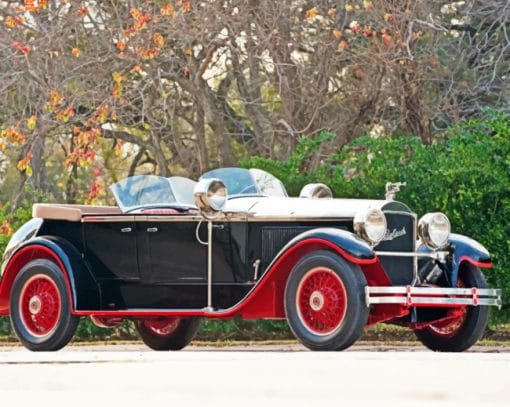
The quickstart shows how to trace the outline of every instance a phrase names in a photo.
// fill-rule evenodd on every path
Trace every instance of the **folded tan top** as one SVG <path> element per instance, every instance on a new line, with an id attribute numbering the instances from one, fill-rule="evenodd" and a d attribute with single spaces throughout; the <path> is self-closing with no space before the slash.
<path id="1" fill-rule="evenodd" d="M 32 212 L 32 216 L 38 218 L 58 220 L 75 221 L 80 221 L 83 215 L 111 214 L 120 214 L 122 213 L 119 207 L 113 206 L 92 206 L 84 205 L 62 204 L 45 204 L 39 203 L 33 205 Z"/>

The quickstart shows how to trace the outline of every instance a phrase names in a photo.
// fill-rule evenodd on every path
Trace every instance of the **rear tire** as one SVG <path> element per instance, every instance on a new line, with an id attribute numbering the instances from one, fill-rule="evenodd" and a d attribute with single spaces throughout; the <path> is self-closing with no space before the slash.
<path id="1" fill-rule="evenodd" d="M 135 320 L 135 325 L 143 342 L 150 348 L 157 351 L 180 350 L 187 346 L 194 338 L 200 326 L 200 318 L 190 318 L 186 319 L 163 317 L 157 318 L 141 319 Z"/>
<path id="2" fill-rule="evenodd" d="M 341 257 L 329 251 L 318 251 L 305 256 L 295 265 L 289 276 L 285 291 L 285 310 L 288 323 L 293 333 L 300 342 L 309 349 L 329 351 L 346 349 L 350 346 L 360 337 L 367 322 L 369 311 L 364 299 L 364 290 L 367 284 L 365 277 L 358 266 L 349 263 Z"/>
<path id="3" fill-rule="evenodd" d="M 447 352 L 461 352 L 471 347 L 480 339 L 484 332 L 488 322 L 489 306 L 466 306 L 463 311 L 462 315 L 452 321 L 432 324 L 422 329 L 414 331 L 416 336 L 425 346 L 434 351 Z M 458 280 L 457 287 L 468 287 L 487 288 L 487 284 L 482 273 L 478 268 L 472 266 L 468 266 L 461 269 Z"/>
<path id="4" fill-rule="evenodd" d="M 45 259 L 37 259 L 28 263 L 20 270 L 13 283 L 9 301 L 11 323 L 14 331 L 24 346 L 33 351 L 54 351 L 62 348 L 72 339 L 80 319 L 71 314 L 70 300 L 66 285 L 65 277 L 59 266 L 52 261 Z"/>

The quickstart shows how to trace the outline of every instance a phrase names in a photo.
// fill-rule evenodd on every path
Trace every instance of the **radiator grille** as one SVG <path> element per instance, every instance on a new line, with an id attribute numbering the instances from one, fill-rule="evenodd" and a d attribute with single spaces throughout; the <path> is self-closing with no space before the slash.
<path id="1" fill-rule="evenodd" d="M 384 240 L 374 248 L 378 251 L 389 251 L 410 252 L 414 252 L 415 238 L 414 233 L 416 225 L 415 217 L 411 214 L 397 213 L 386 213 L 387 225 L 387 236 L 388 240 Z M 389 277 L 393 285 L 403 285 L 410 284 L 413 279 L 413 257 L 392 257 L 380 256 L 382 266 Z"/>
<path id="2" fill-rule="evenodd" d="M 294 226 L 292 227 L 264 227 L 261 234 L 262 244 L 261 264 L 263 267 L 267 267 L 281 249 L 293 238 L 299 234 L 314 228 L 310 226 Z"/>

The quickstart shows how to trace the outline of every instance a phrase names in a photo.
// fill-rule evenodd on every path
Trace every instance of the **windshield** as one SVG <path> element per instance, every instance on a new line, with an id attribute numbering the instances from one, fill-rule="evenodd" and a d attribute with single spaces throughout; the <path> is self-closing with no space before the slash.
<path id="1" fill-rule="evenodd" d="M 118 205 L 124 213 L 142 208 L 169 207 L 187 208 L 194 207 L 193 192 L 195 181 L 181 177 L 172 177 L 168 178 L 152 175 L 142 175 L 127 178 L 118 182 L 110 187 Z"/>
<path id="2" fill-rule="evenodd" d="M 287 193 L 282 183 L 274 176 L 262 170 L 258 169 L 228 168 L 222 168 L 206 172 L 201 178 L 217 178 L 223 181 L 227 189 L 228 197 L 243 196 L 259 196 L 286 197 Z"/>

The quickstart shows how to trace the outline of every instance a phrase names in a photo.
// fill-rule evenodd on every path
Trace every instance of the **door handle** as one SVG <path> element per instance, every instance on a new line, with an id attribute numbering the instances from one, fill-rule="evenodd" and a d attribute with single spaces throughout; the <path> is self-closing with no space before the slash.
<path id="1" fill-rule="evenodd" d="M 158 231 L 158 228 L 156 227 L 149 227 L 151 228 L 147 228 L 147 232 L 152 233 L 154 233 Z"/>
<path id="2" fill-rule="evenodd" d="M 130 227 L 124 227 L 126 228 L 121 228 L 121 232 L 124 233 L 128 233 L 132 231 L 132 228 Z"/>

